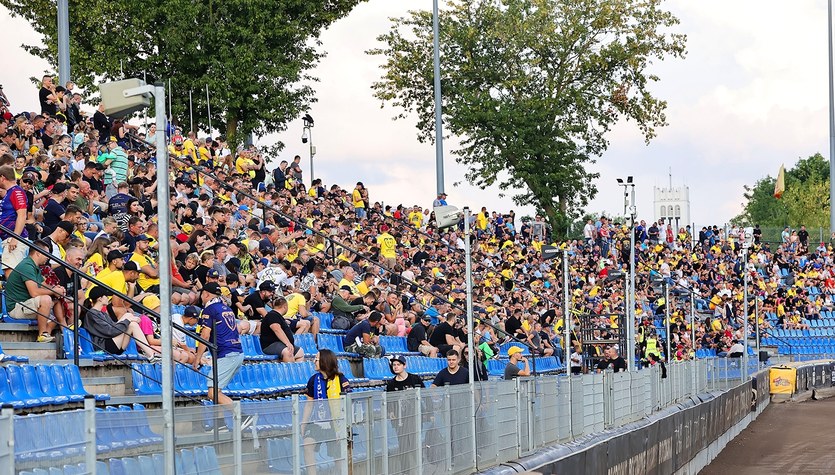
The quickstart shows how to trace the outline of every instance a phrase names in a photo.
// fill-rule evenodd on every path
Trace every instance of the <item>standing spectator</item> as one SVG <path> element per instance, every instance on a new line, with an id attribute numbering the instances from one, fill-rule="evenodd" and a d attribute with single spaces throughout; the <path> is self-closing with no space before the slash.
<path id="1" fill-rule="evenodd" d="M 352 193 L 352 201 L 356 216 L 360 219 L 363 219 L 367 217 L 367 209 L 366 205 L 367 195 L 367 191 L 364 186 L 362 182 L 357 182 L 357 183 Z"/>
<path id="2" fill-rule="evenodd" d="M 104 113 L 105 107 L 104 103 L 100 103 L 96 111 L 93 116 L 93 126 L 96 131 L 98 131 L 98 143 L 102 145 L 108 143 L 110 139 L 111 130 L 112 126 L 111 121 Z"/>
<path id="3" fill-rule="evenodd" d="M 306 465 L 305 470 L 306 475 L 316 475 L 318 462 L 316 456 L 315 449 L 321 443 L 337 440 L 337 433 L 332 421 L 335 416 L 330 410 L 338 405 L 332 405 L 325 401 L 337 399 L 344 393 L 350 392 L 350 386 L 348 380 L 338 369 L 338 360 L 332 351 L 325 349 L 321 349 L 314 359 L 315 372 L 308 381 L 305 393 L 308 399 L 304 404 L 301 428 L 303 439 L 304 456 Z"/>
<path id="4" fill-rule="evenodd" d="M 390 359 L 390 367 L 394 377 L 387 382 L 385 391 L 390 392 L 423 387 L 423 380 L 417 375 L 409 373 L 406 369 L 407 364 L 405 358 L 401 355 L 393 355 Z"/>
<path id="5" fill-rule="evenodd" d="M 455 350 L 449 350 L 446 354 L 447 364 L 447 368 L 442 369 L 436 376 L 431 386 L 434 387 L 441 387 L 447 385 L 463 385 L 469 383 L 469 375 L 467 369 L 460 366 L 460 358 L 459 353 Z"/>
<path id="6" fill-rule="evenodd" d="M 54 87 L 52 75 L 44 75 L 42 78 L 41 87 L 39 91 L 39 99 L 41 110 L 41 114 L 49 114 L 50 117 L 55 117 L 58 111 L 58 104 L 59 100 Z"/>
<path id="7" fill-rule="evenodd" d="M 583 358 L 581 347 L 579 343 L 574 343 L 573 350 L 570 356 L 570 370 L 572 375 L 577 375 L 582 374 Z"/>
<path id="8" fill-rule="evenodd" d="M 503 379 L 506 380 L 511 380 L 521 376 L 530 376 L 531 372 L 527 358 L 521 355 L 523 351 L 519 346 L 512 346 L 508 351 L 509 361 L 505 368 Z M 524 369 L 520 369 L 517 364 L 521 360 L 524 364 Z"/>
<path id="9" fill-rule="evenodd" d="M 215 283 L 205 285 L 201 292 L 201 299 L 204 305 L 200 320 L 202 328 L 200 335 L 205 341 L 215 341 L 217 345 L 217 367 L 218 379 L 216 387 L 213 379 L 208 379 L 208 399 L 212 400 L 217 392 L 217 401 L 223 405 L 232 405 L 232 399 L 220 392 L 228 385 L 243 363 L 244 358 L 234 312 L 224 304 L 221 298 L 221 287 Z M 207 348 L 205 345 L 199 345 L 193 366 L 197 371 L 203 355 Z M 245 420 L 244 425 L 251 425 L 253 421 L 248 418 L 249 424 Z"/>
<path id="10" fill-rule="evenodd" d="M 805 249 L 808 249 L 808 244 L 809 234 L 807 230 L 806 229 L 805 225 L 801 225 L 801 229 L 797 232 L 797 236 L 801 246 Z"/>
<path id="11" fill-rule="evenodd" d="M 26 238 L 28 234 L 25 227 L 27 218 L 27 208 L 28 204 L 26 192 L 16 183 L 14 171 L 10 165 L 0 166 L 0 189 L 5 190 L 5 194 L 0 205 L 0 224 L 11 230 L 16 234 Z M 3 271 L 7 279 L 12 271 L 24 258 L 27 254 L 27 247 L 18 243 L 15 239 L 6 233 L 0 230 L 0 237 L 3 241 L 2 256 L 0 256 L 0 263 L 2 263 Z"/>
<path id="12" fill-rule="evenodd" d="M 625 359 L 618 355 L 618 350 L 614 347 L 607 346 L 604 350 L 604 358 L 600 361 L 596 367 L 597 373 L 602 372 L 608 369 L 612 369 L 615 372 L 627 371 L 627 365 Z"/>
<path id="13" fill-rule="evenodd" d="M 382 356 L 384 352 L 383 348 L 379 343 L 379 330 L 381 326 L 382 314 L 377 311 L 372 311 L 368 318 L 358 323 L 351 328 L 345 336 L 343 341 L 346 352 L 357 353 L 366 358 L 373 358 Z"/>

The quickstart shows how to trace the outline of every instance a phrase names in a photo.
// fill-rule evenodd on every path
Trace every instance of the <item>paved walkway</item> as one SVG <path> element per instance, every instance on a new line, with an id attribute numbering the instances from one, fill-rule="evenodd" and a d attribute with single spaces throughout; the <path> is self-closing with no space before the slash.
<path id="1" fill-rule="evenodd" d="M 835 474 L 835 397 L 823 400 L 769 405 L 760 417 L 730 443 L 711 464 L 701 471 L 699 475 L 707 475 L 826 474 Z"/>

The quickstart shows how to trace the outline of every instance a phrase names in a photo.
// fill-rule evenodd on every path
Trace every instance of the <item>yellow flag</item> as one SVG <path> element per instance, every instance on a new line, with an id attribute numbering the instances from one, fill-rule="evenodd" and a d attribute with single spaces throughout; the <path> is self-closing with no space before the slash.
<path id="1" fill-rule="evenodd" d="M 773 196 L 778 199 L 781 198 L 785 190 L 785 170 L 782 164 L 778 173 L 777 181 L 776 182 Z"/>

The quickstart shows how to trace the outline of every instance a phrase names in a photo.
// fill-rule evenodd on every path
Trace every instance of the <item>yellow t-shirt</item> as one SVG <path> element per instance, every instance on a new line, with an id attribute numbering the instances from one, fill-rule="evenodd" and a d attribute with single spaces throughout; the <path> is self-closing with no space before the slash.
<path id="1" fill-rule="evenodd" d="M 243 156 L 237 157 L 235 164 L 237 174 L 245 174 L 253 178 L 256 172 L 253 170 L 249 170 L 248 167 L 254 165 L 254 162 L 250 159 Z"/>
<path id="2" fill-rule="evenodd" d="M 388 259 L 392 259 L 396 258 L 396 239 L 387 232 L 384 232 L 377 237 L 377 242 L 380 247 L 380 253 L 383 257 Z"/>
<path id="3" fill-rule="evenodd" d="M 104 285 L 122 293 L 127 294 L 127 287 L 123 272 L 121 271 L 112 271 L 103 277 L 99 275 L 98 279 Z M 86 292 L 85 297 L 89 297 L 90 291 L 96 285 L 92 285 Z"/>
<path id="4" fill-rule="evenodd" d="M 357 287 L 353 282 L 343 278 L 339 283 L 339 287 L 345 286 L 349 286 L 352 290 L 351 291 L 352 294 L 357 295 L 361 295 L 358 288 Z"/>
<path id="5" fill-rule="evenodd" d="M 422 225 L 423 219 L 423 214 L 417 211 L 413 211 L 408 214 L 408 220 L 411 225 L 419 229 Z"/>
<path id="6" fill-rule="evenodd" d="M 87 260 L 84 264 L 84 268 L 87 272 L 88 275 L 95 277 L 98 273 L 102 271 L 104 267 L 103 259 L 101 254 L 97 252 L 89 258 Z M 95 271 L 92 270 L 95 269 Z"/>
<path id="7" fill-rule="evenodd" d="M 359 291 L 359 295 L 364 296 L 368 293 L 369 289 L 364 280 L 363 281 L 356 285 L 356 287 Z"/>
<path id="8" fill-rule="evenodd" d="M 293 318 L 299 314 L 299 309 L 306 304 L 306 300 L 302 294 L 294 293 L 287 296 L 286 299 L 288 307 L 287 311 L 284 315 L 285 318 Z"/>
<path id="9" fill-rule="evenodd" d="M 483 231 L 486 230 L 488 221 L 487 216 L 486 218 L 485 213 L 482 212 L 477 214 L 476 221 L 476 228 Z"/>
<path id="10" fill-rule="evenodd" d="M 362 198 L 362 195 L 359 190 L 355 189 L 354 188 L 352 195 L 352 199 L 354 208 L 365 208 L 365 204 Z"/>
<path id="11" fill-rule="evenodd" d="M 150 257 L 133 252 L 130 261 L 136 262 L 140 270 L 146 265 L 150 265 L 157 269 L 157 265 Z M 147 277 L 147 275 L 140 271 L 137 283 L 143 290 L 151 287 L 155 285 L 159 285 L 160 281 L 158 277 L 154 278 Z"/>

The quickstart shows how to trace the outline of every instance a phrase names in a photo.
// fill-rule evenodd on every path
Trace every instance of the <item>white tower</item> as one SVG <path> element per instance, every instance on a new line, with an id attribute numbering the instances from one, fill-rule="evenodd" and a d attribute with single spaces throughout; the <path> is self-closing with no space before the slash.
<path id="1" fill-rule="evenodd" d="M 663 219 L 666 223 L 675 225 L 675 231 L 690 224 L 691 224 L 689 193 L 689 187 L 685 186 L 673 187 L 672 182 L 672 176 L 670 171 L 669 178 L 669 186 L 666 188 L 654 186 L 654 219 L 657 221 Z"/>

